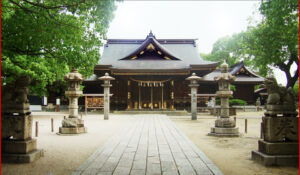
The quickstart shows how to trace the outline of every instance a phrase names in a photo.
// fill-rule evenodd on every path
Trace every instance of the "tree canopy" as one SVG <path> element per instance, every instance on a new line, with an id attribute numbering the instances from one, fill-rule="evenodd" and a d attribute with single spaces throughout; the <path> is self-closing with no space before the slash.
<path id="1" fill-rule="evenodd" d="M 1 0 L 2 11 L 1 16 L 2 23 L 1 27 L 2 33 L 1 39 L 2 49 L 2 76 L 7 84 L 13 81 L 17 76 L 24 75 L 30 76 L 32 80 L 31 88 L 32 92 L 40 95 L 46 93 L 46 85 L 62 79 L 65 74 L 74 68 L 78 69 L 84 76 L 88 76 L 92 74 L 95 65 L 100 57 L 100 48 L 104 39 L 115 9 L 115 2 L 111 0 L 100 1 L 88 0 L 46 0 L 40 1 L 18 0 Z"/>
<path id="2" fill-rule="evenodd" d="M 262 0 L 259 11 L 263 16 L 262 21 L 256 26 L 249 26 L 247 31 L 232 35 L 234 36 L 219 39 L 214 45 L 214 48 L 210 54 L 203 57 L 206 59 L 217 61 L 226 59 L 231 64 L 242 59 L 248 64 L 252 65 L 259 70 L 260 74 L 265 76 L 271 71 L 271 67 L 275 67 L 285 72 L 287 80 L 287 87 L 293 87 L 299 76 L 299 0 L 289 0 L 285 1 L 277 0 Z M 294 63 L 298 67 L 294 73 L 291 68 Z"/>
<path id="3" fill-rule="evenodd" d="M 213 44 L 213 48 L 210 54 L 205 54 L 201 53 L 201 56 L 205 59 L 211 61 L 215 61 L 220 62 L 221 65 L 225 59 L 227 61 L 225 62 L 231 66 L 237 63 L 244 57 L 244 53 L 245 47 L 243 43 L 244 41 L 244 33 L 237 33 L 239 34 L 234 34 L 231 36 L 226 36 L 219 39 Z M 245 64 L 249 66 L 248 60 L 244 60 Z"/>

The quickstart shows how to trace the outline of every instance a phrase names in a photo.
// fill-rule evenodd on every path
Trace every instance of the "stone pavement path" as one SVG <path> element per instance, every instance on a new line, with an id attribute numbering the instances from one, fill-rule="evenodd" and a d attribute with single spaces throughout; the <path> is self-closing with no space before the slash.
<path id="1" fill-rule="evenodd" d="M 84 163 L 71 175 L 124 175 L 128 174 L 133 175 L 184 175 L 222 175 L 222 172 L 207 158 L 205 154 L 196 147 L 193 142 L 184 135 L 166 115 L 135 115 L 136 120 L 125 127 L 117 135 L 113 137 L 100 148 Z"/>

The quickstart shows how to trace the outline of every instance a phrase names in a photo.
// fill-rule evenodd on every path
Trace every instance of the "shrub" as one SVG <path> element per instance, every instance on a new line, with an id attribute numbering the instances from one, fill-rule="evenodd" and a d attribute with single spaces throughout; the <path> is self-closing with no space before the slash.
<path id="1" fill-rule="evenodd" d="M 239 99 L 233 99 L 232 95 L 229 100 L 229 104 L 230 106 L 237 105 L 242 106 L 247 105 L 247 102 L 243 100 Z M 218 96 L 216 99 L 216 105 L 220 105 L 220 99 Z"/>
<path id="2" fill-rule="evenodd" d="M 229 102 L 230 107 L 231 106 L 235 105 L 239 105 L 242 106 L 247 105 L 247 102 L 243 100 L 239 99 L 230 99 Z"/>

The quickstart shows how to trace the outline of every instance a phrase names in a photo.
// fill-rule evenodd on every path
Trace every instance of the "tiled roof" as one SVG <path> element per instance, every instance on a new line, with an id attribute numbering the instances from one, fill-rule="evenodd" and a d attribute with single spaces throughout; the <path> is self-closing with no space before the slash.
<path id="1" fill-rule="evenodd" d="M 117 39 L 107 40 L 107 43 L 104 48 L 103 54 L 97 65 L 99 67 L 106 65 L 111 68 L 116 69 L 129 69 L 133 70 L 146 69 L 154 70 L 163 69 L 187 69 L 192 67 L 190 66 L 206 67 L 215 68 L 218 63 L 216 62 L 206 61 L 201 58 L 196 45 L 194 39 L 157 39 L 148 35 L 146 39 L 142 40 L 129 40 Z M 153 43 L 157 54 L 157 50 L 164 53 L 162 54 L 172 59 L 160 59 L 158 54 L 148 55 L 143 59 L 134 58 L 129 59 L 141 52 L 149 43 Z"/>

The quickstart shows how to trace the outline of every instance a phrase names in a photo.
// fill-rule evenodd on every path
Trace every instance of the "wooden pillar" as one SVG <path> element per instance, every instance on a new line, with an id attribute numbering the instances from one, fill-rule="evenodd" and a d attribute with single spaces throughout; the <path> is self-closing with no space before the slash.
<path id="1" fill-rule="evenodd" d="M 132 108 L 131 103 L 131 87 L 130 89 L 131 85 L 131 83 L 128 79 L 128 84 L 127 91 L 128 89 L 127 96 L 127 109 L 131 109 Z"/>
<path id="2" fill-rule="evenodd" d="M 153 88 L 152 84 L 150 84 L 151 88 L 151 109 L 153 109 Z"/>
<path id="3" fill-rule="evenodd" d="M 170 86 L 171 91 L 170 96 L 171 101 L 170 102 L 170 109 L 173 110 L 174 108 L 174 81 L 173 79 L 170 83 L 171 87 Z"/>
<path id="4" fill-rule="evenodd" d="M 142 109 L 141 98 L 141 83 L 138 83 L 139 93 L 139 109 Z"/>
<path id="5" fill-rule="evenodd" d="M 162 82 L 161 87 L 161 95 L 162 93 L 161 98 L 161 109 L 164 109 L 164 100 L 163 96 L 164 94 L 163 89 L 164 85 Z"/>

